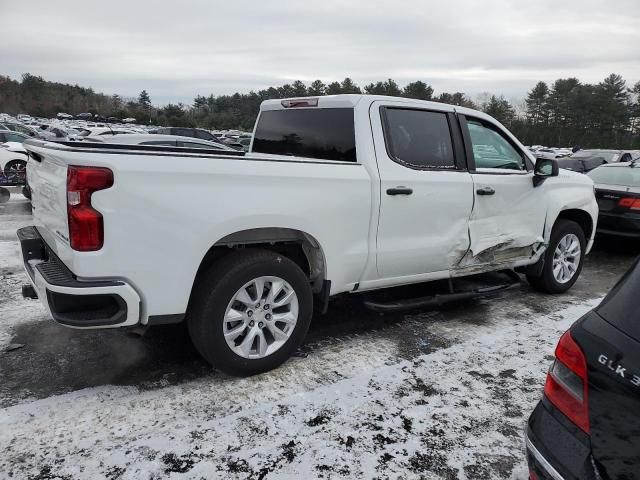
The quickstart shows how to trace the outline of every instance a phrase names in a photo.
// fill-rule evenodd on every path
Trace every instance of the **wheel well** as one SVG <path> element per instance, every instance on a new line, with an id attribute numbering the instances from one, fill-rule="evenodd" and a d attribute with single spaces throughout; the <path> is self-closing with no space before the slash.
<path id="1" fill-rule="evenodd" d="M 16 163 L 22 163 L 26 164 L 27 162 L 26 160 L 18 158 L 7 161 L 5 164 L 5 166 L 4 168 L 6 169 L 8 165 Z"/>
<path id="2" fill-rule="evenodd" d="M 324 255 L 318 243 L 312 236 L 297 230 L 277 228 L 262 228 L 242 231 L 226 236 L 214 244 L 207 252 L 200 263 L 196 276 L 196 283 L 199 276 L 212 265 L 228 255 L 236 251 L 251 248 L 270 250 L 278 253 L 288 258 L 297 264 L 310 279 L 313 291 L 317 293 L 322 289 L 326 271 Z"/>
<path id="3" fill-rule="evenodd" d="M 558 219 L 562 218 L 576 222 L 582 229 L 585 234 L 585 239 L 589 240 L 592 234 L 593 230 L 593 221 L 590 215 L 586 212 L 582 210 L 576 209 L 569 209 L 560 212 Z"/>

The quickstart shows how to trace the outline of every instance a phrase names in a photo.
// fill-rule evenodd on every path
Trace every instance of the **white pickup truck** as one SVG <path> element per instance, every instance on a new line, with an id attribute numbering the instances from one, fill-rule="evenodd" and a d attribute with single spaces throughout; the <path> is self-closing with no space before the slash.
<path id="1" fill-rule="evenodd" d="M 268 370 L 284 362 L 301 343 L 310 324 L 314 302 L 323 308 L 332 295 L 466 276 L 481 272 L 520 269 L 535 288 L 555 294 L 570 289 L 580 273 L 584 256 L 592 246 L 598 211 L 590 178 L 558 168 L 554 160 L 534 160 L 521 143 L 494 119 L 478 111 L 444 104 L 384 96 L 343 95 L 262 102 L 249 153 L 145 145 L 28 141 L 28 181 L 33 193 L 34 226 L 18 230 L 25 267 L 33 286 L 25 286 L 25 296 L 39 296 L 56 322 L 75 328 L 136 327 L 186 321 L 195 346 L 211 364 L 231 374 L 246 375 Z"/>

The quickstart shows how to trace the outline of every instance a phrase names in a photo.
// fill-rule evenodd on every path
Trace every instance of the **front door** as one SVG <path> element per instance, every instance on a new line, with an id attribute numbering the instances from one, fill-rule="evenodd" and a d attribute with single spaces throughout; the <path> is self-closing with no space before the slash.
<path id="1" fill-rule="evenodd" d="M 381 190 L 379 221 L 377 235 L 377 268 L 380 279 L 405 277 L 438 272 L 446 272 L 464 256 L 469 247 L 468 222 L 473 204 L 473 186 L 471 177 L 466 168 L 461 136 L 452 107 L 444 105 L 426 109 L 409 108 L 398 102 L 374 102 L 370 111 Z"/>
<path id="2" fill-rule="evenodd" d="M 544 243 L 543 234 L 547 209 L 544 184 L 537 187 L 533 187 L 533 166 L 527 156 L 502 128 L 484 119 L 461 115 L 459 117 L 467 151 L 473 183 L 474 205 L 469 224 L 470 251 L 458 267 L 492 263 L 507 262 L 529 258 Z"/>

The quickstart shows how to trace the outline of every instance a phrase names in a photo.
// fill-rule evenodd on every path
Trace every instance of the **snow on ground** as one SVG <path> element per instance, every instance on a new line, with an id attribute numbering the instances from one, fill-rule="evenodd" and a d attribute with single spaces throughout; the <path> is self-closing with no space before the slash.
<path id="1" fill-rule="evenodd" d="M 295 382 L 298 375 L 304 378 L 309 359 L 294 359 L 273 372 L 247 379 L 198 380 L 154 390 L 109 386 L 87 389 L 0 409 L 0 477 L 41 479 L 260 478 L 426 478 L 463 479 L 526 478 L 522 437 L 526 417 L 540 398 L 542 385 L 558 337 L 570 324 L 597 304 L 598 298 L 567 306 L 550 315 L 535 315 L 524 307 L 508 323 L 474 326 L 473 335 L 452 346 L 407 360 L 365 369 L 340 368 L 335 382 L 317 386 Z"/>
<path id="2" fill-rule="evenodd" d="M 0 269 L 5 269 L 16 270 L 21 267 L 19 259 L 19 248 L 17 242 L 7 241 L 0 241 Z"/>

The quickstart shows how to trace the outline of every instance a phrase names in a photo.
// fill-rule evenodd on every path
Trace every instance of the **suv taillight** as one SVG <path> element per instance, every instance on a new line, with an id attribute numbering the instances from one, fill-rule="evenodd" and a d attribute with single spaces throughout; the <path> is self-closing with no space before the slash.
<path id="1" fill-rule="evenodd" d="M 568 331 L 562 336 L 557 346 L 555 354 L 556 359 L 549 371 L 544 390 L 545 395 L 553 405 L 557 408 L 585 433 L 589 434 L 590 428 L 588 405 L 588 382 L 586 360 L 583 353 Z"/>
<path id="2" fill-rule="evenodd" d="M 624 208 L 628 208 L 632 210 L 640 210 L 640 199 L 636 198 L 624 197 L 619 200 L 618 204 L 619 206 Z"/>
<path id="3" fill-rule="evenodd" d="M 109 188 L 113 185 L 113 174 L 110 169 L 101 167 L 91 167 L 69 166 L 67 174 L 67 206 L 70 244 L 73 249 L 79 251 L 96 251 L 103 247 L 104 239 L 103 219 L 101 214 L 91 206 L 91 196 L 93 192 Z"/>

